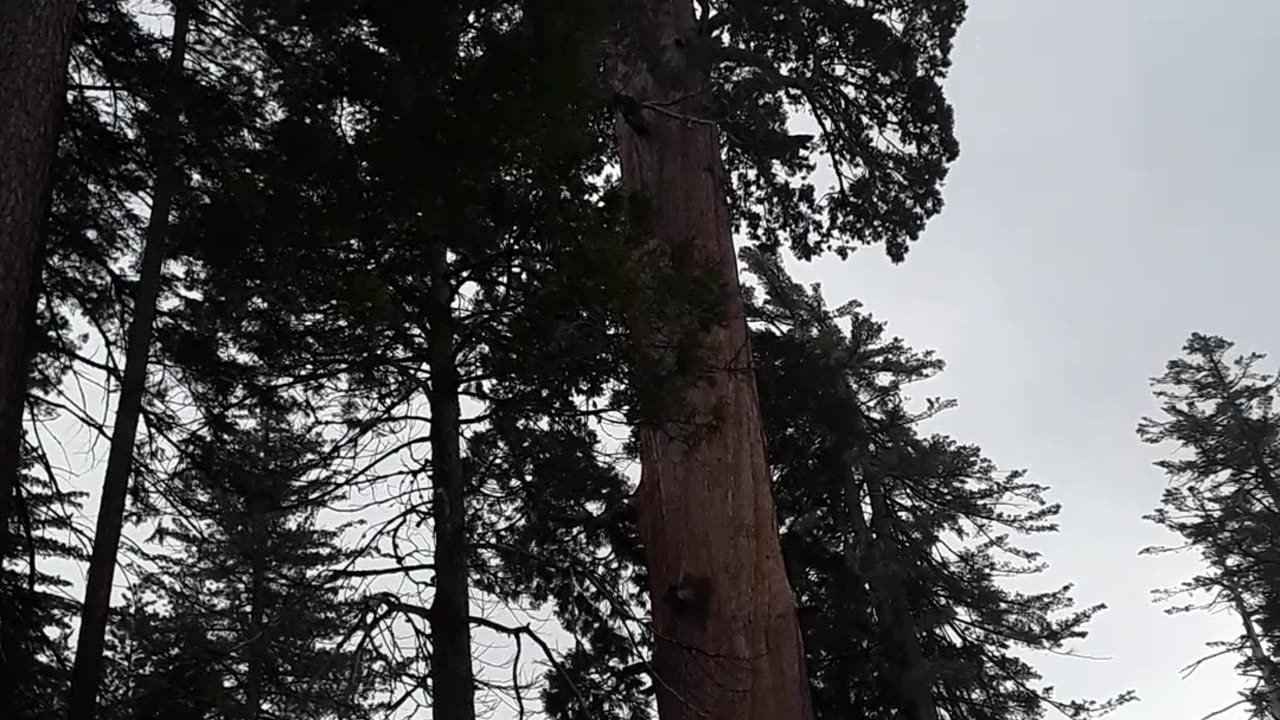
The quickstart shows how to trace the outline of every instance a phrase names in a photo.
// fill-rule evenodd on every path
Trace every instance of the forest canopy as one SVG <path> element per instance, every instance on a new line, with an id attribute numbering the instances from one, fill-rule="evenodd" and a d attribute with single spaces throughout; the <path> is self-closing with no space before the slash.
<path id="1" fill-rule="evenodd" d="M 1038 653 L 1068 653 L 1104 605 L 1076 606 L 1070 585 L 1033 593 L 1015 581 L 1045 572 L 1033 538 L 1056 531 L 1059 509 L 1031 470 L 1005 468 L 970 441 L 934 431 L 930 421 L 956 403 L 916 393 L 945 366 L 932 352 L 915 349 L 852 300 L 832 310 L 821 290 L 792 280 L 794 263 L 877 244 L 897 263 L 943 207 L 943 182 L 960 149 L 944 85 L 964 0 L 706 0 L 701 2 L 250 0 L 25 0 L 0 7 L 0 651 L 0 717 L 81 720 L 548 717 L 559 720 L 1006 719 L 1101 716 L 1135 697 L 1061 698 L 1034 664 Z M 1168 419 L 1143 422 L 1143 440 L 1181 442 L 1194 456 L 1162 465 L 1174 482 L 1154 518 L 1201 550 L 1211 571 L 1187 585 L 1235 608 L 1246 631 L 1232 642 L 1259 718 L 1280 713 L 1274 652 L 1275 574 L 1266 570 L 1280 498 L 1270 467 L 1278 442 L 1270 400 L 1277 380 L 1252 370 L 1257 358 L 1228 361 L 1229 342 L 1196 334 L 1158 386 Z M 67 443 L 106 449 L 97 467 L 66 467 Z"/>

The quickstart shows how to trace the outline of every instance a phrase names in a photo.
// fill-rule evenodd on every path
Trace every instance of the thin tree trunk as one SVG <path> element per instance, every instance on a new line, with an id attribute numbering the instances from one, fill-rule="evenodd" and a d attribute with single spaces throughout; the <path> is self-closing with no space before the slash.
<path id="1" fill-rule="evenodd" d="M 1267 703 L 1267 709 L 1273 720 L 1280 720 L 1280 668 L 1268 654 L 1258 633 L 1243 597 L 1233 585 L 1227 582 L 1225 586 L 1244 628 L 1251 655 L 1262 676 L 1262 684 Z"/>
<path id="2" fill-rule="evenodd" d="M 261 710 L 263 694 L 263 677 L 268 640 L 264 621 L 265 611 L 266 567 L 261 546 L 255 542 L 252 570 L 251 604 L 249 630 L 248 661 L 246 665 L 245 720 L 257 720 Z M 255 517 L 255 525 L 261 521 Z M 256 526 L 254 535 L 258 535 Z"/>
<path id="3" fill-rule="evenodd" d="M 432 712 L 435 720 L 475 720 L 474 679 L 472 666 L 465 510 L 465 481 L 462 464 L 460 440 L 461 427 L 458 371 L 456 365 L 455 331 L 452 305 L 454 298 L 446 245 L 437 242 L 430 250 L 431 273 L 427 314 L 429 343 L 431 429 L 435 583 L 430 619 L 433 652 L 431 670 L 433 702 Z"/>
<path id="4" fill-rule="evenodd" d="M 244 720 L 257 720 L 262 709 L 264 674 L 269 643 L 265 623 L 267 579 L 267 524 L 273 493 L 269 415 L 265 410 L 259 414 L 263 438 L 258 476 L 254 478 L 249 497 L 249 508 L 252 538 L 251 548 L 250 613 L 247 650 Z"/>
<path id="5" fill-rule="evenodd" d="M 45 240 L 43 226 L 49 203 L 50 170 L 55 152 L 57 131 L 65 101 L 66 72 L 76 4 L 73 0 L 4 0 L 0 5 L 0 564 L 9 557 L 11 546 L 9 534 L 14 513 L 22 442 L 22 422 L 35 312 Z M 18 717 L 16 693 L 21 671 L 20 625 L 10 598 L 0 598 L 0 716 Z"/>
<path id="6" fill-rule="evenodd" d="M 877 469 L 866 473 L 866 485 L 872 512 L 872 525 L 875 529 L 875 542 L 880 563 L 872 582 L 873 593 L 878 597 L 877 605 L 881 623 L 885 626 L 900 664 L 898 680 L 901 712 L 906 720 L 937 720 L 938 715 L 933 698 L 931 675 L 919 640 L 917 627 L 909 606 L 908 596 L 901 577 L 903 559 L 901 549 L 896 539 L 882 479 Z"/>
<path id="7" fill-rule="evenodd" d="M 643 474 L 638 495 L 639 528 L 646 552 L 655 639 L 654 658 L 659 715 L 665 720 L 708 718 L 712 720 L 809 720 L 812 716 L 810 692 L 794 597 L 783 566 L 757 393 L 726 198 L 718 132 L 712 123 L 678 117 L 696 115 L 707 76 L 686 54 L 697 32 L 691 0 L 647 0 L 630 5 L 637 18 L 624 31 L 612 69 L 615 88 L 627 103 L 616 122 L 624 187 L 648 200 L 651 241 L 659 248 L 692 259 L 698 271 L 709 271 L 722 281 L 722 323 L 701 337 L 704 364 L 696 382 L 680 392 L 681 409 L 707 430 L 688 443 L 677 428 L 651 423 L 638 428 Z M 640 319 L 636 328 L 664 333 Z"/>
<path id="8" fill-rule="evenodd" d="M 171 52 L 166 71 L 166 87 L 162 90 L 159 132 L 154 149 L 155 177 L 152 204 L 134 307 L 134 315 L 129 329 L 124 375 L 116 410 L 111 445 L 105 473 L 72 676 L 68 712 L 70 720 L 93 720 L 102 671 L 104 646 L 117 556 L 120 542 L 137 429 L 145 390 L 148 360 L 168 230 L 171 203 L 182 181 L 176 165 L 180 107 L 174 95 L 183 76 L 191 9 L 191 0 L 177 0 Z"/>

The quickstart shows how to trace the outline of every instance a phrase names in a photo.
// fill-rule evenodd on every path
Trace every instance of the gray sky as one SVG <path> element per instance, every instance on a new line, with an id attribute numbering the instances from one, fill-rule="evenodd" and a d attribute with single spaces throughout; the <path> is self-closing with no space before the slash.
<path id="1" fill-rule="evenodd" d="M 1161 452 L 1141 444 L 1133 432 L 1139 416 L 1155 411 L 1147 384 L 1193 330 L 1223 334 L 1245 349 L 1280 352 L 1280 333 L 1268 311 L 1280 250 L 1269 233 L 1280 148 L 1274 116 L 1280 109 L 1274 48 L 1280 47 L 1280 3 L 1275 0 L 975 0 L 959 37 L 949 94 L 956 108 L 962 156 L 948 182 L 946 208 L 901 267 L 893 267 L 870 249 L 849 262 L 823 261 L 795 268 L 801 280 L 821 280 L 831 305 L 854 296 L 910 343 L 939 350 L 949 369 L 927 389 L 961 401 L 939 424 L 962 440 L 980 444 L 1001 466 L 1026 466 L 1064 507 L 1061 534 L 1041 544 L 1052 566 L 1051 581 L 1076 583 L 1081 604 L 1109 603 L 1080 651 L 1112 658 L 1108 663 L 1050 657 L 1035 661 L 1063 695 L 1104 695 L 1133 687 L 1143 699 L 1113 716 L 1122 720 L 1198 718 L 1233 701 L 1238 684 L 1229 660 L 1216 662 L 1183 681 L 1178 670 L 1204 653 L 1203 642 L 1237 633 L 1229 617 L 1167 616 L 1150 602 L 1149 589 L 1175 583 L 1198 567 L 1192 559 L 1137 557 L 1140 548 L 1169 538 L 1139 517 L 1156 505 L 1164 479 L 1150 464 Z"/>

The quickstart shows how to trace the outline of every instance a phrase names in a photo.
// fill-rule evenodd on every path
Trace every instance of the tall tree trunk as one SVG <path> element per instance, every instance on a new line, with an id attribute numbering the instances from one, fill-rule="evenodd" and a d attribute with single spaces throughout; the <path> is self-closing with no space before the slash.
<path id="1" fill-rule="evenodd" d="M 435 583 L 430 619 L 433 652 L 431 670 L 434 720 L 475 720 L 474 681 L 471 653 L 470 619 L 465 510 L 465 481 L 462 464 L 460 439 L 461 427 L 459 393 L 459 376 L 456 363 L 453 279 L 449 271 L 447 246 L 438 242 L 430 248 L 431 273 L 427 313 L 429 344 L 431 430 Z"/>
<path id="2" fill-rule="evenodd" d="M 93 720 L 101 678 L 104 646 L 117 556 L 120 542 L 137 429 L 145 390 L 148 359 L 167 237 L 171 203 L 182 181 L 177 165 L 177 147 L 180 108 L 175 96 L 183 75 L 192 0 L 177 0 L 171 51 L 166 70 L 166 85 L 162 91 L 158 133 L 154 148 L 155 175 L 152 206 L 127 342 L 124 376 L 117 405 L 110 450 L 104 478 L 73 669 L 68 713 L 70 720 Z"/>
<path id="3" fill-rule="evenodd" d="M 44 240 L 43 222 L 49 205 L 50 170 L 55 152 L 57 131 L 65 98 L 66 72 L 76 4 L 73 0 L 6 0 L 0 4 L 0 564 L 9 557 L 22 442 L 22 419 Z M 0 715 L 17 718 L 16 691 L 22 663 L 18 635 L 21 629 L 10 597 L 0 597 Z"/>
<path id="4" fill-rule="evenodd" d="M 687 258 L 722 281 L 722 323 L 703 335 L 700 376 L 680 391 L 681 410 L 706 430 L 687 442 L 677 428 L 657 422 L 639 427 L 642 475 L 638 498 L 639 529 L 645 546 L 655 639 L 654 658 L 659 714 L 665 720 L 708 718 L 715 720 L 807 720 L 812 717 L 811 699 L 794 597 L 783 566 L 747 328 L 728 213 L 717 128 L 711 123 L 689 119 L 703 103 L 707 71 L 686 55 L 696 31 L 692 0 L 646 0 L 630 5 L 636 17 L 624 28 L 610 72 L 623 109 L 616 122 L 624 187 L 648 200 L 650 239 L 656 247 Z M 641 319 L 637 328 L 664 334 Z"/>

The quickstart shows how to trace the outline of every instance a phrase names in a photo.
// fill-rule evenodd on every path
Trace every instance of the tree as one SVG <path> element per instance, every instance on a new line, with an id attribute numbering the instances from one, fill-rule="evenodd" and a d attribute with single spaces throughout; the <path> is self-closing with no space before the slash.
<path id="1" fill-rule="evenodd" d="M 157 598 L 157 588 L 144 581 L 147 590 L 139 590 L 113 618 L 106 646 L 109 660 L 105 669 L 97 716 L 103 720 L 186 720 L 196 718 L 212 720 L 233 717 L 224 670 L 227 659 L 225 644 L 219 643 L 210 629 L 210 614 L 203 604 L 184 603 L 177 597 Z"/>
<path id="2" fill-rule="evenodd" d="M 1151 381 L 1163 416 L 1143 419 L 1137 432 L 1148 444 L 1176 443 L 1184 454 L 1155 463 L 1170 478 L 1159 508 L 1146 518 L 1180 535 L 1185 545 L 1147 548 L 1147 554 L 1193 549 L 1204 559 L 1207 571 L 1158 596 L 1166 601 L 1186 596 L 1190 602 L 1170 607 L 1168 612 L 1225 609 L 1240 618 L 1242 634 L 1221 643 L 1213 656 L 1236 653 L 1240 671 L 1256 683 L 1236 705 L 1249 704 L 1255 717 L 1280 717 L 1280 649 L 1273 638 L 1280 625 L 1280 576 L 1275 569 L 1280 558 L 1280 486 L 1277 482 L 1277 462 L 1280 458 L 1280 417 L 1274 409 L 1279 377 L 1255 369 L 1263 354 L 1232 354 L 1234 344 L 1222 337 L 1193 333 L 1183 347 L 1184 356 L 1168 362 L 1165 373 Z"/>
<path id="3" fill-rule="evenodd" d="M 597 281 L 576 267 L 603 268 L 617 212 L 601 200 L 598 185 L 605 114 L 592 81 L 588 13 L 571 13 L 562 1 L 481 6 L 469 24 L 461 22 L 467 3 L 406 8 L 359 5 L 338 8 L 300 31 L 286 9 L 252 17 L 276 37 L 302 31 L 308 39 L 271 54 L 281 76 L 280 115 L 259 136 L 263 140 L 232 173 L 216 166 L 200 174 L 214 200 L 183 221 L 174 234 L 193 249 L 191 279 L 177 321 L 160 329 L 165 347 L 207 379 L 271 375 L 271 383 L 315 393 L 316 402 L 343 406 L 329 419 L 368 439 L 367 465 L 347 479 L 353 488 L 405 481 L 397 500 L 381 503 L 392 519 L 366 529 L 362 572 L 413 579 L 378 595 L 380 626 L 363 633 L 384 638 L 386 625 L 412 631 L 417 648 L 397 659 L 403 648 L 385 648 L 389 664 L 404 672 L 403 703 L 430 698 L 432 714 L 445 719 L 475 716 L 471 629 L 475 623 L 506 633 L 491 620 L 471 616 L 471 547 L 484 500 L 464 471 L 465 432 L 485 421 L 461 416 L 462 403 L 485 403 L 499 365 L 514 377 L 531 412 L 547 407 L 538 389 L 572 390 L 615 368 L 573 342 L 585 305 L 567 289 Z M 539 302 L 552 309 L 545 325 L 565 339 L 555 376 L 533 377 L 526 362 L 536 356 L 543 372 L 553 365 L 527 335 L 523 347 L 509 343 L 513 314 Z M 428 558 L 412 551 L 426 522 L 436 542 Z M 508 22 L 507 5 L 520 5 L 519 22 Z M 488 357 L 511 351 L 513 361 L 489 363 Z M 590 369 L 590 376 L 564 372 L 565 368 Z"/>
<path id="4" fill-rule="evenodd" d="M 14 488 L 15 513 L 10 519 L 10 552 L 3 562 L 8 583 L 2 595 L 19 615 L 3 619 L 20 637 L 4 658 L 5 679 L 18 688 L 15 711 L 19 717 L 63 717 L 73 647 L 69 633 L 80 606 L 68 598 L 69 583 L 60 567 L 86 561 L 86 537 L 76 520 L 84 493 L 67 490 L 75 478 L 56 458 L 66 427 L 80 425 L 89 437 L 106 437 L 96 406 L 85 402 L 84 388 L 100 381 L 92 375 L 105 371 L 108 380 L 118 379 L 111 352 L 117 343 L 126 286 L 116 269 L 126 248 L 123 242 L 134 216 L 120 201 L 146 181 L 131 150 L 127 124 L 112 122 L 119 117 L 100 113 L 105 88 L 120 80 L 120 57 L 130 57 L 130 68 L 150 57 L 139 44 L 135 26 L 119 22 L 118 8 L 108 3 L 80 3 L 76 24 L 80 41 L 72 46 L 70 69 L 72 78 L 51 173 L 50 212 L 43 225 L 45 240 L 42 277 L 29 346 L 32 358 L 25 387 L 27 425 L 23 438 L 22 471 Z M 121 96 L 109 109 L 128 112 L 130 96 Z M 90 357 L 99 343 L 105 351 L 100 360 Z"/>
<path id="5" fill-rule="evenodd" d="M 325 467 L 319 438 L 301 429 L 295 403 L 252 387 L 236 397 L 202 397 L 203 429 L 189 437 L 180 467 L 154 491 L 165 499 L 155 539 L 158 548 L 138 570 L 132 602 L 117 625 L 121 639 L 114 664 L 122 666 L 98 712 L 134 718 L 180 717 L 179 708 L 196 716 L 251 720 L 264 717 L 359 718 L 377 710 L 371 694 L 380 688 L 382 669 L 350 641 L 367 605 L 346 574 L 354 554 L 339 547 L 343 528 L 322 527 L 316 515 L 341 491 L 341 478 Z"/>
<path id="6" fill-rule="evenodd" d="M 955 403 L 931 398 L 912 408 L 910 387 L 943 371 L 942 360 L 885 335 L 885 325 L 861 311 L 856 301 L 828 311 L 818 287 L 807 290 L 790 279 L 777 256 L 747 250 L 744 257 L 762 292 L 748 294 L 766 430 L 774 473 L 785 560 L 798 597 L 817 717 L 1041 717 L 1049 708 L 1075 718 L 1101 714 L 1132 698 L 1128 693 L 1102 701 L 1058 701 L 1031 666 L 1014 651 L 1066 652 L 1069 641 L 1085 637 L 1085 625 L 1103 606 L 1073 610 L 1069 586 L 1040 593 L 1020 593 L 1003 586 L 1001 577 L 1035 575 L 1045 567 L 1038 555 L 1017 545 L 1016 538 L 1054 531 L 1059 507 L 1043 500 L 1044 487 L 1028 481 L 1023 471 L 1003 472 L 977 448 L 943 435 L 925 435 L 920 425 Z"/>
<path id="7" fill-rule="evenodd" d="M 25 462 L 20 481 L 8 558 L 0 558 L 0 595 L 5 599 L 6 623 L 12 623 L 4 666 L 5 679 L 13 688 L 7 708 L 15 717 L 34 720 L 53 720 L 63 715 L 72 649 L 72 621 L 79 608 L 67 595 L 71 584 L 55 565 L 83 561 L 86 555 L 75 540 L 74 513 L 83 494 L 62 488 L 43 444 L 48 438 L 36 436 L 23 447 Z"/>
<path id="8" fill-rule="evenodd" d="M 794 599 L 783 570 L 732 237 L 736 223 L 770 246 L 786 236 L 796 253 L 807 258 L 833 244 L 843 254 L 856 242 L 883 242 L 896 260 L 940 206 L 938 185 L 956 152 L 950 113 L 939 88 L 963 2 L 860 6 L 834 1 L 705 3 L 646 2 L 621 12 L 606 71 L 618 108 L 617 133 L 623 188 L 642 201 L 644 225 L 637 230 L 651 245 L 631 263 L 641 275 L 657 260 L 682 257 L 722 287 L 711 313 L 720 322 L 701 337 L 700 357 L 678 386 L 669 387 L 683 416 L 679 423 L 660 417 L 646 417 L 639 439 L 643 470 L 638 507 L 654 617 L 659 711 L 665 720 L 703 715 L 730 718 L 806 718 L 812 715 Z M 787 104 L 806 103 L 822 129 L 820 142 L 833 162 L 840 188 L 821 203 L 808 182 L 790 183 L 789 176 L 809 172 L 808 139 L 786 134 Z M 633 317 L 633 327 L 642 341 L 659 347 L 672 330 L 668 316 Z M 727 157 L 721 157 L 720 134 L 731 142 Z"/>
<path id="9" fill-rule="evenodd" d="M 37 301 L 43 244 L 43 223 L 49 200 L 50 173 L 61 111 L 75 6 L 74 0 L 50 2 L 9 2 L 0 11 L 0 97 L 5 102 L 0 121 L 0 255 L 6 259 L 0 269 L 0 337 L 6 338 L 0 349 L 0 559 L 9 557 L 11 525 L 21 465 L 22 427 L 28 367 L 32 351 L 29 344 Z M 0 709 L 15 713 L 13 683 L 19 675 L 8 659 L 21 657 L 16 646 L 17 616 L 7 602 L 0 605 Z"/>
<path id="10" fill-rule="evenodd" d="M 102 672 L 103 653 L 115 571 L 122 532 L 137 431 L 147 380 L 153 323 L 160 289 L 172 200 L 182 184 L 177 147 L 182 106 L 179 102 L 193 5 L 185 0 L 176 0 L 173 36 L 157 113 L 157 126 L 150 147 L 154 176 L 150 214 L 130 328 L 120 395 L 115 414 L 109 459 L 105 473 L 77 645 L 68 712 L 71 720 L 90 720 L 95 713 L 96 697 Z"/>

